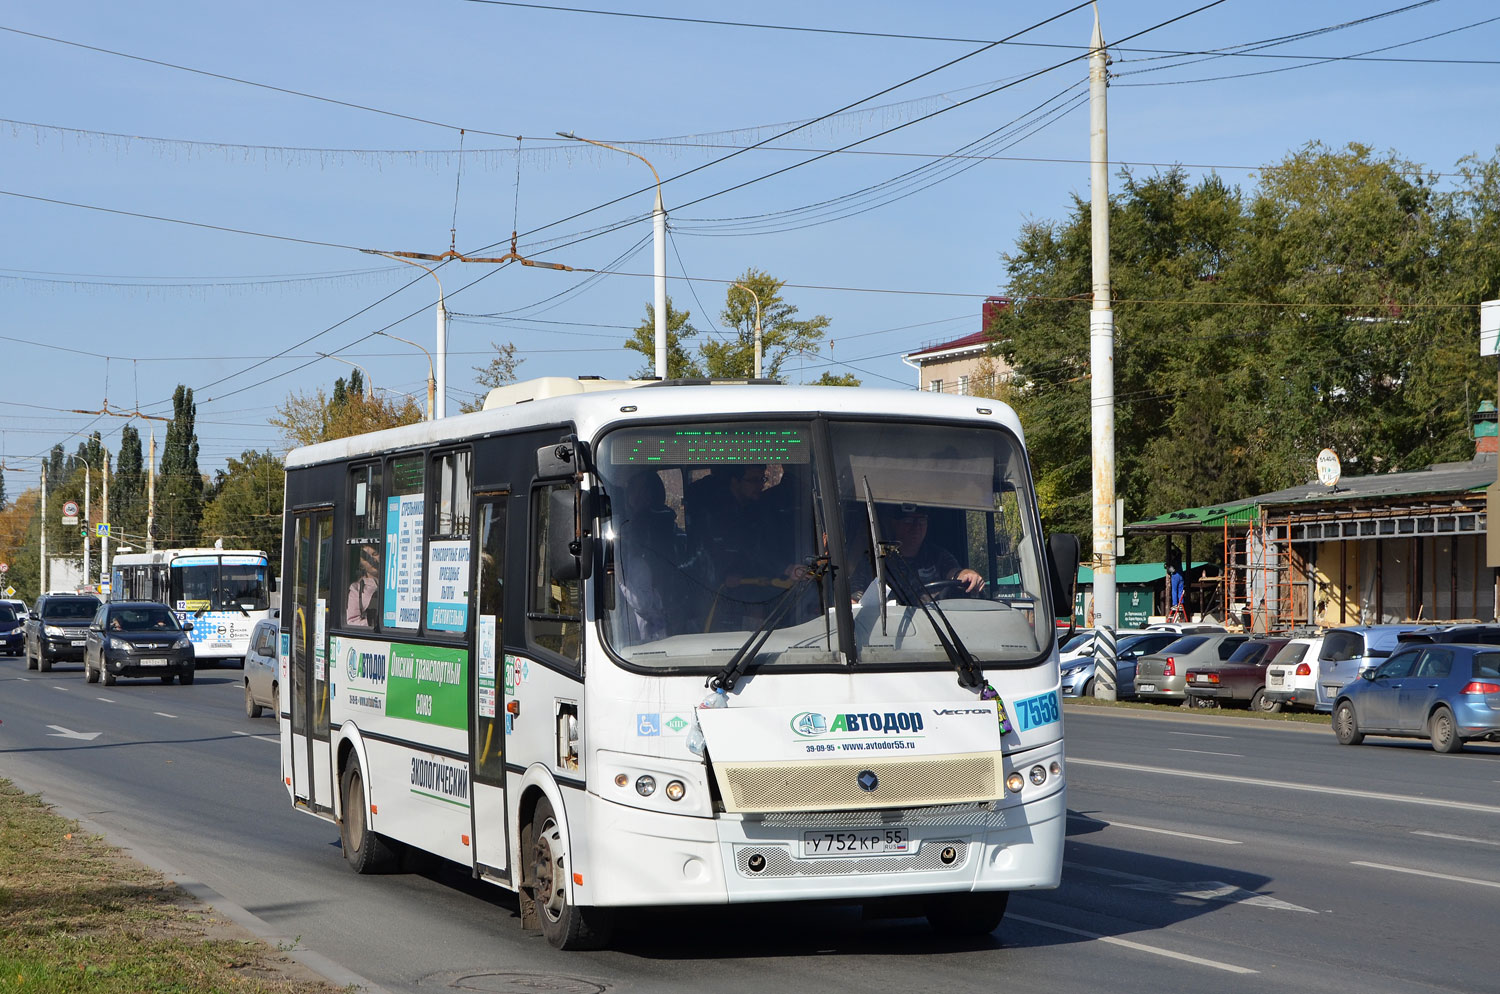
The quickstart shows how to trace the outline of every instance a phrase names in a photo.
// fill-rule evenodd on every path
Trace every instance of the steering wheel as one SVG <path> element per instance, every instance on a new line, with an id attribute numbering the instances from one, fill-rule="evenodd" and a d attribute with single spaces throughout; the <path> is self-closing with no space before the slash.
<path id="1" fill-rule="evenodd" d="M 934 600 L 962 598 L 967 598 L 971 595 L 964 581 L 952 578 L 935 581 L 925 584 L 922 589 L 924 596 Z"/>

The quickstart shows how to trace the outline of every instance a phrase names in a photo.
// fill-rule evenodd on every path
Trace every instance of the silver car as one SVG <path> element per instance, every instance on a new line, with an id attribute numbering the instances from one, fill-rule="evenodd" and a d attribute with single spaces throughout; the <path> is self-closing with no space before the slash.
<path id="1" fill-rule="evenodd" d="M 246 716 L 252 718 L 261 717 L 263 707 L 270 709 L 273 717 L 279 716 L 279 685 L 280 679 L 279 620 L 268 619 L 257 623 L 251 632 L 243 673 Z"/>
<path id="2" fill-rule="evenodd" d="M 1145 701 L 1172 701 L 1187 702 L 1185 675 L 1189 668 L 1219 663 L 1228 659 L 1240 645 L 1249 640 L 1249 634 L 1206 633 L 1183 636 L 1156 653 L 1141 656 L 1137 661 L 1135 679 L 1135 695 Z"/>

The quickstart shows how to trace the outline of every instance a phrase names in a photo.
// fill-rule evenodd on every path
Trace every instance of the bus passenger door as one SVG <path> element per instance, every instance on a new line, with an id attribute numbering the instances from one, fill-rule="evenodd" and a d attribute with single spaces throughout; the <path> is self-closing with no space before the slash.
<path id="1" fill-rule="evenodd" d="M 295 553 L 291 581 L 293 585 L 292 654 L 289 660 L 293 791 L 296 801 L 312 810 L 332 812 L 336 785 L 333 779 L 330 737 L 330 692 L 327 621 L 331 579 L 332 531 L 332 512 L 326 509 L 295 514 Z"/>
<path id="2" fill-rule="evenodd" d="M 474 539 L 475 587 L 470 599 L 475 608 L 471 701 L 473 735 L 471 745 L 473 854 L 479 869 L 492 875 L 509 880 L 507 824 L 504 793 L 505 773 L 506 710 L 503 645 L 503 588 L 507 493 L 486 493 L 475 496 Z"/>

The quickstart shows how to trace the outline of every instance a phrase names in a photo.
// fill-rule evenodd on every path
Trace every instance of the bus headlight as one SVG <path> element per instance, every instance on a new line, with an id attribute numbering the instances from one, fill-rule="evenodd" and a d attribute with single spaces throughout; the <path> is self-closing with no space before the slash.
<path id="1" fill-rule="evenodd" d="M 1025 786 L 1025 778 L 1018 772 L 1012 772 L 1007 776 L 1006 783 L 1006 788 L 1009 793 L 1016 794 L 1020 794 Z"/>
<path id="2" fill-rule="evenodd" d="M 675 802 L 681 800 L 685 795 L 686 788 L 683 782 L 679 780 L 673 780 L 668 782 L 664 790 L 665 796 L 670 800 Z"/>
<path id="3" fill-rule="evenodd" d="M 635 788 L 638 794 L 644 797 L 649 796 L 655 792 L 656 788 L 656 781 L 654 777 L 649 775 L 640 775 L 635 782 Z"/>

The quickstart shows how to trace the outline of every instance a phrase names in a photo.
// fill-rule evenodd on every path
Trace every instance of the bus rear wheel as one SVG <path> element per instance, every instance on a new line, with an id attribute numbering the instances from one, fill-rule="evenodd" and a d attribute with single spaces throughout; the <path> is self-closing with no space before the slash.
<path id="1" fill-rule="evenodd" d="M 531 824 L 527 874 L 527 887 L 542 932 L 551 945 L 562 950 L 597 949 L 607 945 L 612 932 L 613 918 L 608 910 L 574 904 L 569 899 L 570 858 L 566 842 L 550 801 L 544 797 L 539 801 Z"/>
<path id="2" fill-rule="evenodd" d="M 926 918 L 933 929 L 946 936 L 979 937 L 990 935 L 998 928 L 1006 912 L 1010 893 L 1006 891 L 932 895 L 926 901 Z"/>
<path id="3" fill-rule="evenodd" d="M 354 871 L 363 874 L 382 872 L 394 866 L 396 855 L 388 841 L 370 829 L 367 815 L 368 807 L 363 777 L 357 760 L 351 758 L 342 778 L 342 798 L 341 841 L 344 857 Z"/>

